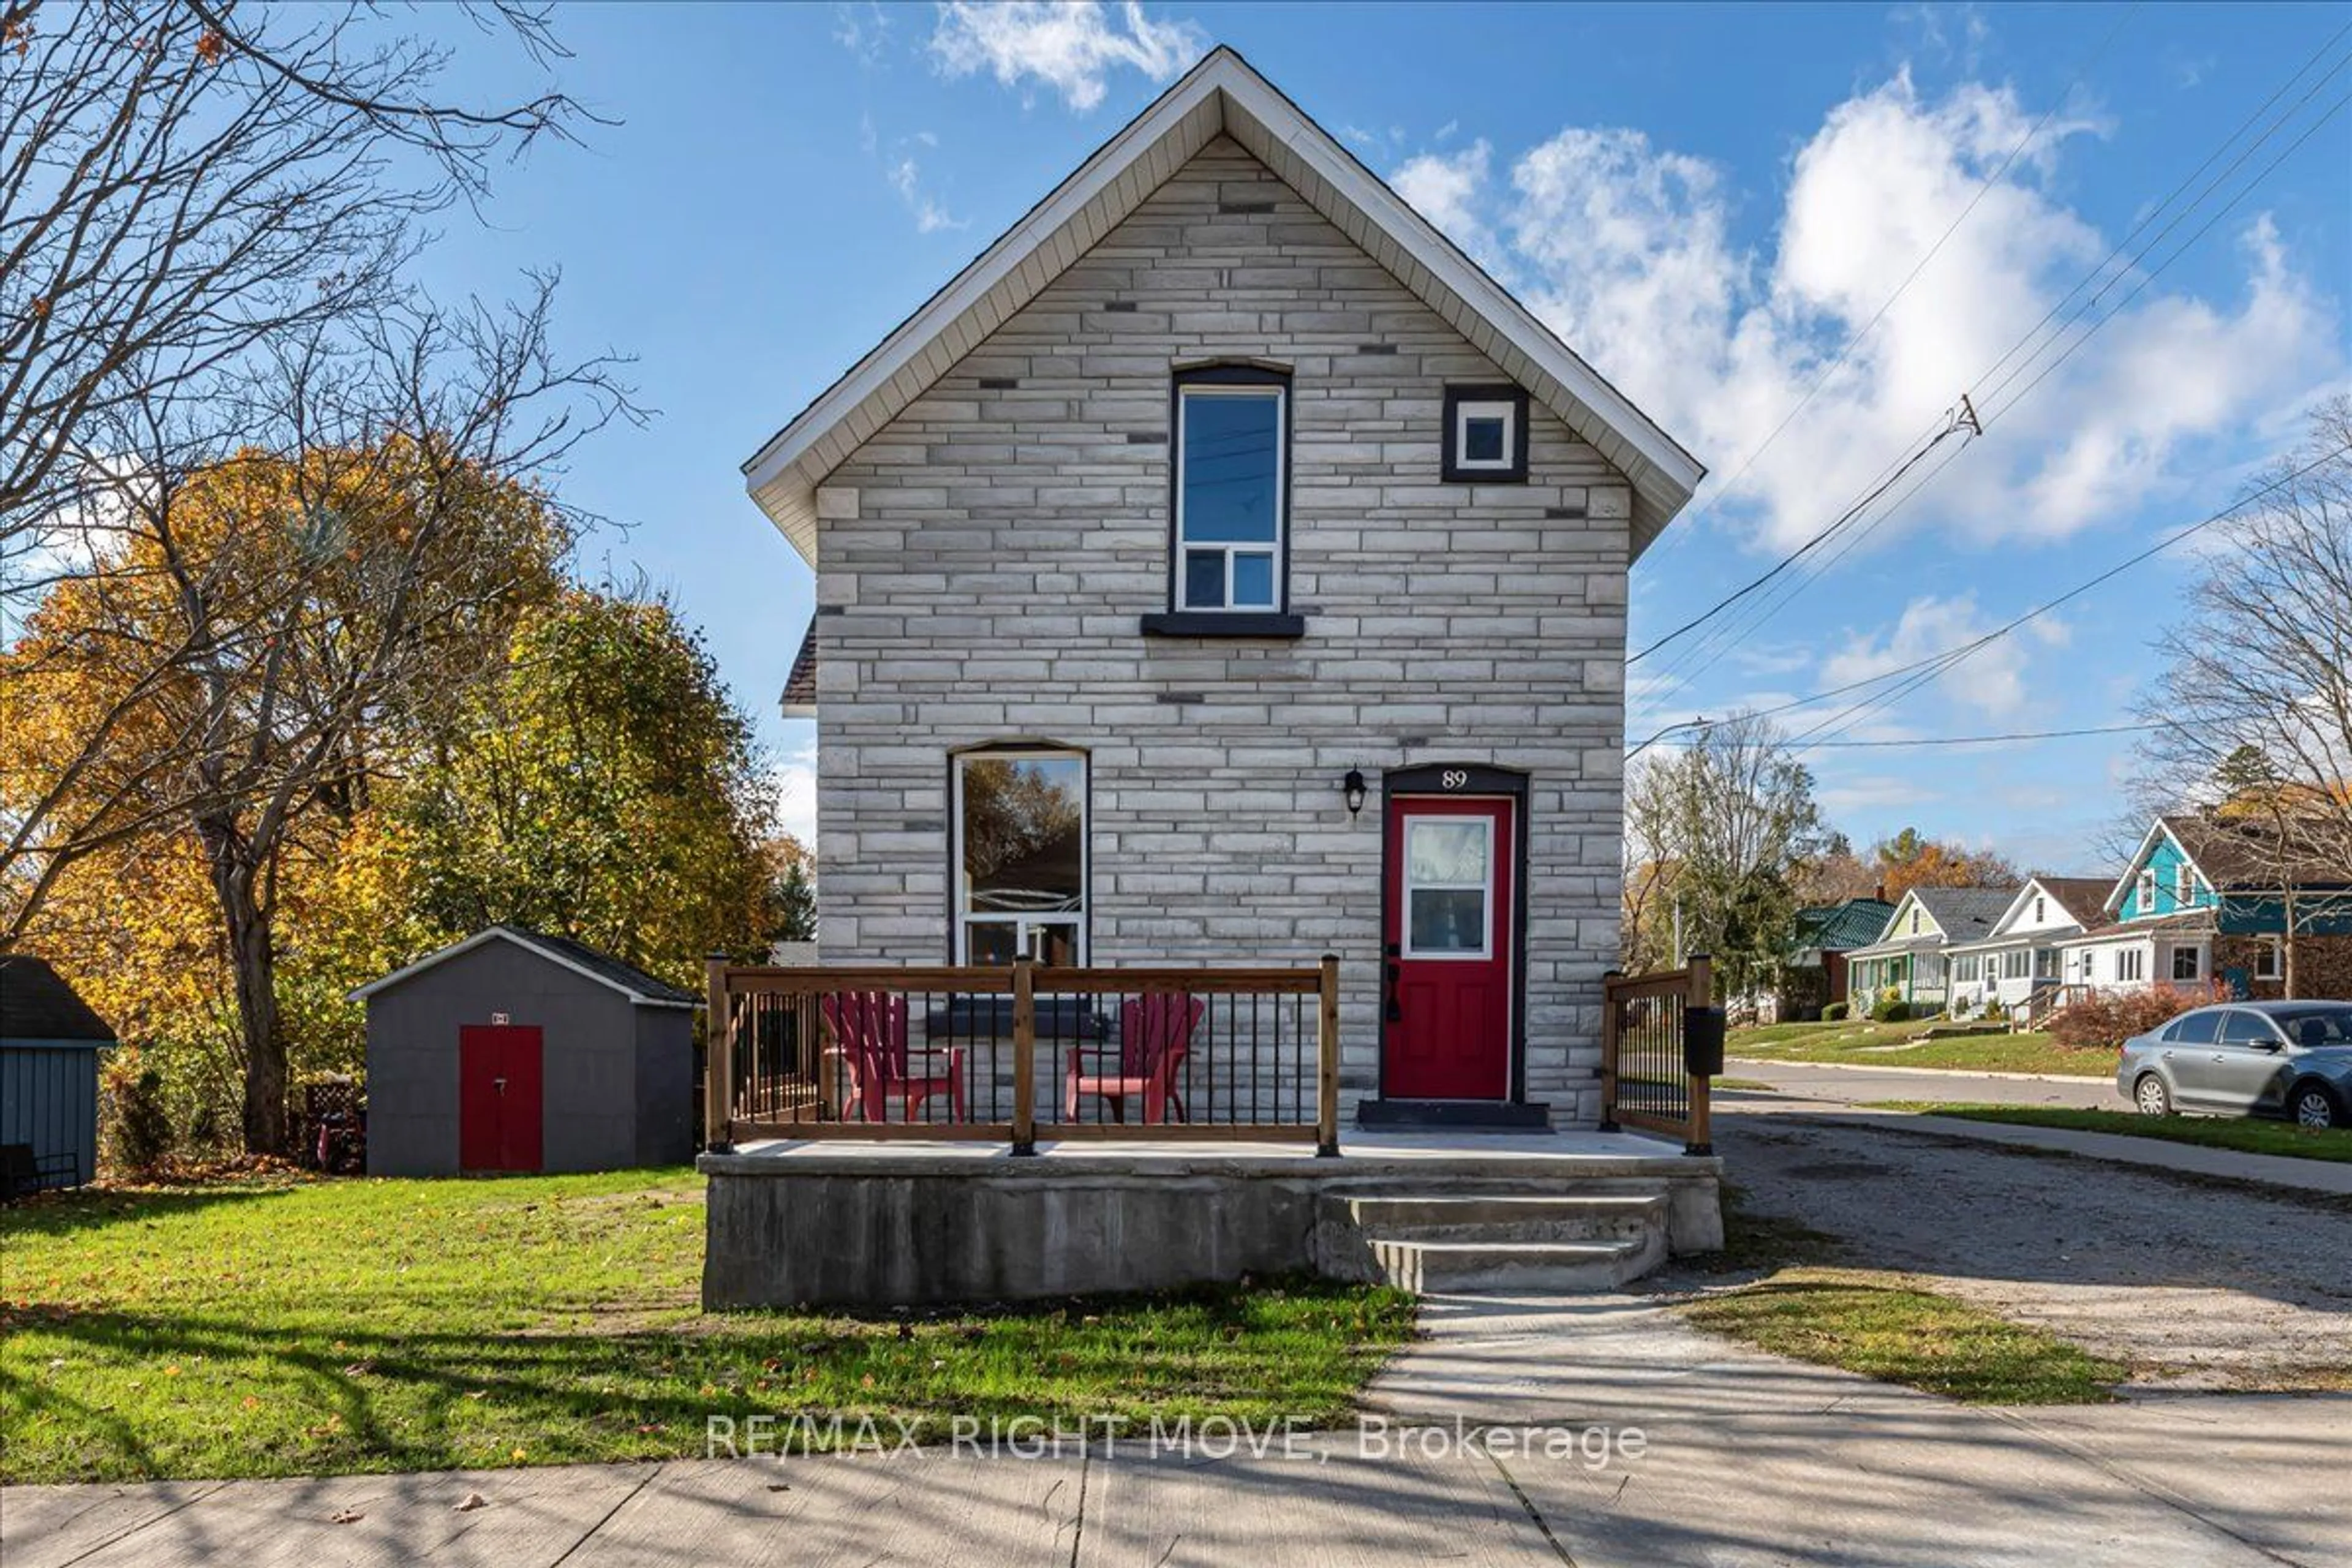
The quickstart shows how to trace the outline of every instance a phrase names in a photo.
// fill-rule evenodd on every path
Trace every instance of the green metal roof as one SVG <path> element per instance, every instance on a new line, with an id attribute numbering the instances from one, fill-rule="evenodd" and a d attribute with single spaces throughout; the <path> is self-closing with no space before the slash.
<path id="1" fill-rule="evenodd" d="M 1894 911 L 1894 905 L 1878 899 L 1854 899 L 1839 905 L 1816 907 L 1797 911 L 1795 946 L 1799 948 L 1819 948 L 1831 951 L 1845 951 L 1867 945 L 1875 941 Z"/>

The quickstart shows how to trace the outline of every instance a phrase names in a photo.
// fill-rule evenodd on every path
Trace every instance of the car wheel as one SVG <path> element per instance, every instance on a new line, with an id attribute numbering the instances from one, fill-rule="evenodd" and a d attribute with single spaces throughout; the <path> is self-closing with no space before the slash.
<path id="1" fill-rule="evenodd" d="M 2318 1082 L 2308 1082 L 2296 1087 L 2290 1096 L 2289 1108 L 2292 1118 L 2300 1126 L 2315 1129 L 2327 1129 L 2342 1125 L 2344 1118 L 2329 1090 Z"/>
<path id="2" fill-rule="evenodd" d="M 2157 1073 L 2143 1074 L 2135 1086 L 2135 1102 L 2140 1113 L 2150 1116 L 2165 1116 L 2173 1113 L 2172 1100 L 2168 1087 Z"/>

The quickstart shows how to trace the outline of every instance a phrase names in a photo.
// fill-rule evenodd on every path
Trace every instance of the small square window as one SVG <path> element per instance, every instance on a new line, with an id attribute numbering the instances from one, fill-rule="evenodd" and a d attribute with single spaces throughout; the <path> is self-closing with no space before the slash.
<path id="1" fill-rule="evenodd" d="M 1448 387 L 1444 392 L 1441 479 L 1448 482 L 1524 482 L 1528 476 L 1527 436 L 1528 405 L 1526 393 L 1514 385 Z"/>

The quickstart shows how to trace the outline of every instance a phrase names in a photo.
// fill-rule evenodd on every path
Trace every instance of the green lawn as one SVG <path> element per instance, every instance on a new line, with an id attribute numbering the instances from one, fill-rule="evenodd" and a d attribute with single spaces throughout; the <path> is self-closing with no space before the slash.
<path id="1" fill-rule="evenodd" d="M 1412 1302 L 1400 1293 L 1314 1282 L 886 1322 L 766 1312 L 703 1316 L 696 1305 L 704 1233 L 700 1180 L 689 1172 L 488 1180 L 254 1182 L 135 1194 L 89 1193 L 0 1214 L 0 1479 L 14 1482 L 380 1471 L 701 1455 L 707 1415 L 841 1414 L 918 1419 L 924 1436 L 944 1436 L 952 1415 L 1338 1419 L 1379 1362 L 1412 1332 Z"/>
<path id="2" fill-rule="evenodd" d="M 1853 1270 L 1798 1268 L 1737 1290 L 1707 1296 L 1681 1309 L 1693 1323 L 1776 1353 L 1829 1365 L 1969 1403 L 2011 1405 L 2099 1403 L 2110 1400 L 2127 1370 L 2121 1363 L 2096 1356 L 2046 1331 L 2014 1323 L 1974 1305 L 1917 1288 L 1896 1275 Z"/>
<path id="3" fill-rule="evenodd" d="M 1845 1021 L 1777 1025 L 1736 1030 L 1730 1034 L 1726 1053 L 1732 1058 L 1762 1060 L 2042 1073 L 2093 1078 L 2112 1077 L 2116 1056 L 2108 1050 L 2079 1050 L 2057 1045 L 2045 1032 L 1967 1037 L 1928 1041 L 1911 1039 L 1929 1026 L 1921 1021 L 1895 1024 Z"/>
<path id="4" fill-rule="evenodd" d="M 2187 1116 L 2152 1117 L 2124 1110 L 1994 1105 L 1914 1100 L 1874 1101 L 1874 1107 L 1985 1121 L 2112 1133 L 2263 1154 L 2352 1163 L 2352 1130 L 2308 1130 L 2285 1122 L 2249 1119 Z"/>
<path id="5" fill-rule="evenodd" d="M 2015 1323 L 1975 1305 L 1929 1290 L 1902 1273 L 1849 1266 L 1852 1253 L 1836 1238 L 1790 1219 L 1756 1213 L 1737 1184 L 1725 1184 L 1726 1247 L 1700 1265 L 1706 1270 L 1753 1277 L 1737 1289 L 1710 1290 L 1681 1303 L 1676 1310 L 1696 1326 L 1766 1351 L 1973 1403 L 2105 1403 L 2126 1370 L 2042 1330 Z"/>

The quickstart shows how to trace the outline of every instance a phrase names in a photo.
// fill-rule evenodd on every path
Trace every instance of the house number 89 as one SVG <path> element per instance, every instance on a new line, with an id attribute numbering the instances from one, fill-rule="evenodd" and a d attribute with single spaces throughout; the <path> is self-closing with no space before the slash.
<path id="1" fill-rule="evenodd" d="M 1467 773 L 1463 770 L 1445 770 L 1441 776 L 1442 786 L 1447 790 L 1457 790 L 1465 786 L 1467 782 Z"/>

